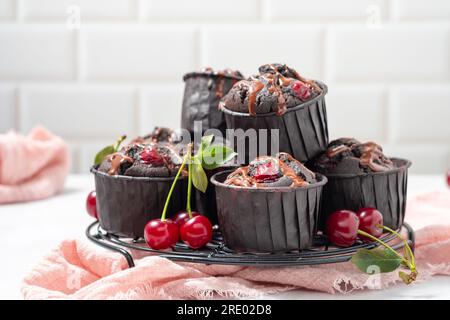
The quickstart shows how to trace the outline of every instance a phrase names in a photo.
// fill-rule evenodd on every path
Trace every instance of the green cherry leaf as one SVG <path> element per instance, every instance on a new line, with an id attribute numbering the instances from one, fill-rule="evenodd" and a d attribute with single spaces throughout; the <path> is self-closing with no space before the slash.
<path id="1" fill-rule="evenodd" d="M 199 190 L 204 193 L 205 193 L 208 185 L 208 180 L 205 172 L 200 162 L 194 161 L 195 162 L 191 164 L 192 174 L 192 182 L 195 188 Z"/>
<path id="2" fill-rule="evenodd" d="M 400 266 L 402 261 L 399 257 L 389 250 L 385 249 L 375 248 L 377 249 L 361 249 L 357 251 L 355 255 L 352 256 L 351 261 L 359 270 L 365 273 L 369 274 L 373 274 L 374 267 L 377 267 L 381 273 L 385 273 L 394 271 Z"/>
<path id="3" fill-rule="evenodd" d="M 112 145 L 110 145 L 105 147 L 96 154 L 94 162 L 94 165 L 100 165 L 104 158 L 109 155 L 115 153 L 116 151 L 115 147 Z"/>
<path id="4" fill-rule="evenodd" d="M 238 155 L 231 148 L 221 145 L 215 145 L 207 147 L 203 152 L 201 156 L 203 169 L 212 170 L 222 166 Z"/>

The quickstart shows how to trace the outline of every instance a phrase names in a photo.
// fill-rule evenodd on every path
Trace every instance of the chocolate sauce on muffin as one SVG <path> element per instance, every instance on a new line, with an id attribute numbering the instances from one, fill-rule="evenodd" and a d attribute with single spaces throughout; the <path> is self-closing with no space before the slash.
<path id="1" fill-rule="evenodd" d="M 278 153 L 275 157 L 266 156 L 262 156 L 255 159 L 247 166 L 238 168 L 227 177 L 225 184 L 244 187 L 285 187 L 304 186 L 316 182 L 315 174 L 304 166 L 290 155 L 286 153 Z"/>
<path id="2" fill-rule="evenodd" d="M 143 143 L 137 142 L 133 142 L 112 155 L 105 157 L 98 170 L 102 172 L 106 172 L 110 175 L 120 175 L 140 177 L 170 177 L 175 176 L 182 162 L 181 158 L 176 152 L 171 145 L 167 143 L 149 142 Z"/>
<path id="3" fill-rule="evenodd" d="M 351 138 L 341 138 L 331 142 L 325 152 L 314 160 L 312 164 L 315 170 L 325 174 L 354 174 L 368 172 L 379 172 L 388 171 L 395 168 L 395 164 L 387 157 L 383 153 L 382 147 L 374 142 L 370 142 L 362 143 L 355 139 Z"/>
<path id="4" fill-rule="evenodd" d="M 260 67 L 259 70 L 260 74 L 238 82 L 234 85 L 228 93 L 221 101 L 221 107 L 237 112 L 248 113 L 252 115 L 274 112 L 278 115 L 282 115 L 286 112 L 288 108 L 296 106 L 315 97 L 323 91 L 314 81 L 303 78 L 293 69 L 281 64 L 268 64 Z"/>

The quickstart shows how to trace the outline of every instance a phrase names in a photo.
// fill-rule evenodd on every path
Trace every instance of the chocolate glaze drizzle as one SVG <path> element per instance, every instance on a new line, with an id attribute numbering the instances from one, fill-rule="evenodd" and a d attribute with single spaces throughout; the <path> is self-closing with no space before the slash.
<path id="1" fill-rule="evenodd" d="M 267 66 L 273 72 L 267 72 L 258 76 L 253 76 L 249 79 L 251 82 L 248 94 L 248 111 L 250 115 L 256 115 L 255 108 L 256 100 L 257 96 L 262 89 L 267 88 L 268 92 L 276 96 L 278 101 L 276 113 L 279 116 L 283 115 L 287 110 L 286 100 L 283 94 L 282 88 L 290 86 L 294 81 L 299 80 L 305 83 L 309 87 L 320 93 L 322 90 L 314 81 L 305 79 L 299 75 L 296 71 L 291 69 L 294 72 L 296 79 L 283 76 L 278 67 L 271 64 Z"/>
<path id="2" fill-rule="evenodd" d="M 287 156 L 288 161 L 297 161 L 290 155 L 286 153 L 281 153 L 274 157 L 267 156 L 263 156 L 256 158 L 253 162 L 266 162 L 267 160 L 276 162 L 283 176 L 290 178 L 292 182 L 290 187 L 299 186 L 303 186 L 310 184 L 301 177 L 297 175 L 293 168 L 290 167 L 286 162 L 282 161 L 279 157 L 283 155 Z M 237 169 L 229 175 L 224 183 L 230 185 L 245 187 L 271 187 L 266 183 L 260 183 L 255 180 L 249 173 L 249 166 L 245 166 Z M 313 175 L 314 174 L 304 167 L 302 167 Z"/>
<path id="3" fill-rule="evenodd" d="M 204 67 L 201 72 L 209 75 L 213 75 L 216 76 L 215 95 L 219 99 L 223 97 L 224 93 L 225 77 L 229 77 L 233 78 L 233 84 L 237 82 L 238 80 L 242 78 L 242 75 L 237 71 L 231 69 L 227 69 L 216 71 L 215 71 L 210 67 Z"/>
<path id="4" fill-rule="evenodd" d="M 357 140 L 344 138 L 339 140 L 345 141 L 346 144 L 341 144 L 327 150 L 325 155 L 329 158 L 334 158 L 346 152 L 351 152 L 352 155 L 358 158 L 360 162 L 360 166 L 369 168 L 375 172 L 380 172 L 390 170 L 394 168 L 393 162 L 383 154 L 383 151 L 381 146 L 374 142 L 359 143 Z"/>
<path id="5" fill-rule="evenodd" d="M 124 162 L 133 163 L 134 161 L 132 158 L 122 154 L 118 152 L 115 153 L 107 156 L 107 161 L 111 162 L 111 166 L 108 172 L 109 175 L 115 175 L 119 172 L 120 167 Z"/>

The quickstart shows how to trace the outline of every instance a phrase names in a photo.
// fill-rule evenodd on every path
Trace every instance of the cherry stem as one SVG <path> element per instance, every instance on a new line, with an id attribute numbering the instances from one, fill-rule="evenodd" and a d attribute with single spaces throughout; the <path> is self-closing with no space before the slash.
<path id="1" fill-rule="evenodd" d="M 114 151 L 117 152 L 121 144 L 127 137 L 126 135 L 122 135 L 116 142 L 114 146 Z"/>
<path id="2" fill-rule="evenodd" d="M 407 260 L 391 247 L 383 241 L 373 236 L 372 235 L 361 230 L 357 230 L 357 233 L 370 239 L 379 243 L 389 250 L 397 256 L 413 271 L 414 268 L 411 265 L 408 260 Z"/>
<path id="3" fill-rule="evenodd" d="M 174 189 L 180 175 L 185 165 L 189 155 L 188 153 L 184 158 L 182 163 L 176 175 L 169 191 L 169 193 L 166 199 L 166 200 L 161 217 L 161 221 L 165 221 L 166 217 L 166 213 L 169 205 L 170 199 L 172 195 Z"/>
<path id="4" fill-rule="evenodd" d="M 394 230 L 386 226 L 382 225 L 378 225 L 377 227 L 381 228 L 397 236 L 403 242 L 405 247 L 408 252 L 411 259 L 410 264 L 411 262 L 411 266 L 415 271 L 415 258 L 413 253 L 408 243 L 404 237 Z"/>
<path id="5" fill-rule="evenodd" d="M 187 200 L 187 205 L 186 209 L 189 215 L 190 220 L 192 217 L 191 203 L 192 183 L 192 158 L 191 156 L 192 144 L 189 144 L 188 147 L 187 156 L 189 157 L 188 170 L 188 181 Z"/>

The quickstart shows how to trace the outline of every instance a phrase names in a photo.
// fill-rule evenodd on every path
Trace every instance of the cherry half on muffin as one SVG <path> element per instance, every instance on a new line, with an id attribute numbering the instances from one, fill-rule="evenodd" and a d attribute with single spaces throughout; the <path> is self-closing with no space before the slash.
<path id="1" fill-rule="evenodd" d="M 238 168 L 227 177 L 225 184 L 244 187 L 279 187 L 302 186 L 316 182 L 315 174 L 297 160 L 287 153 L 281 152 L 272 157 L 270 156 L 261 156 L 250 162 L 248 166 Z"/>

